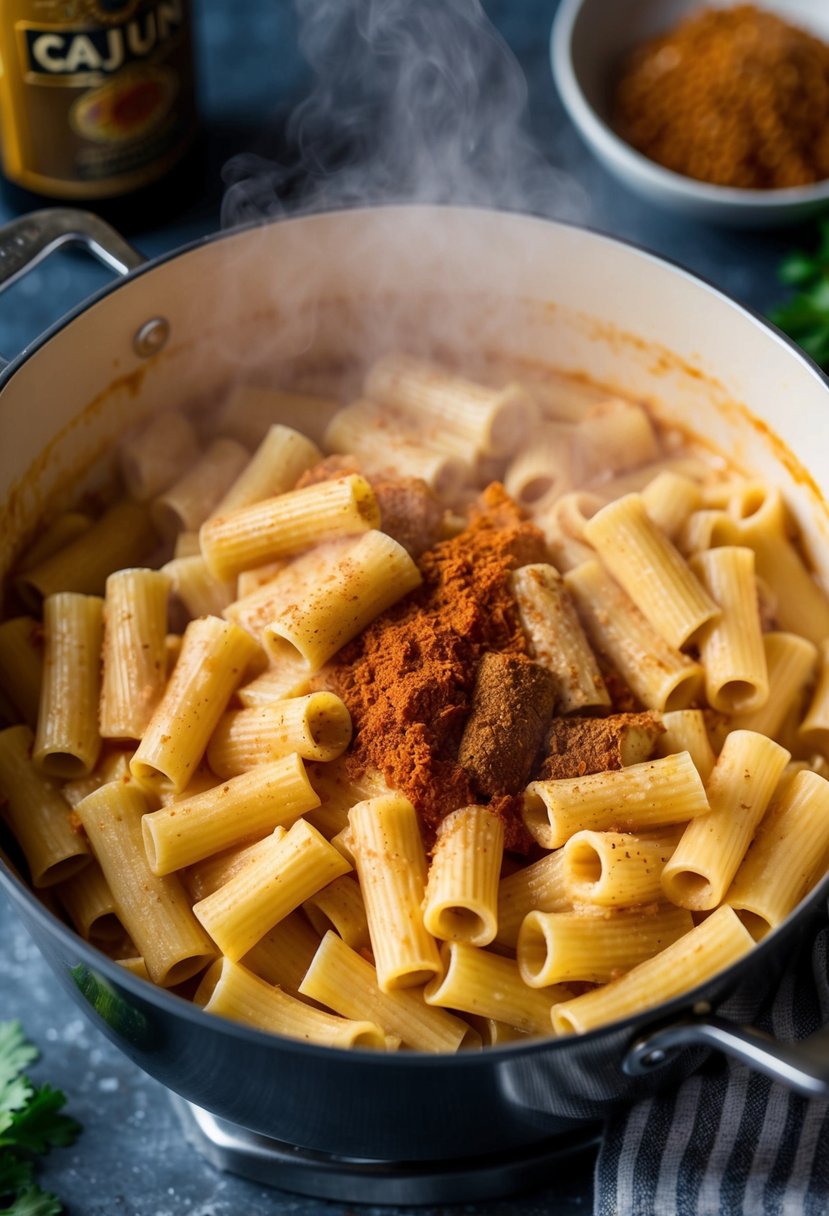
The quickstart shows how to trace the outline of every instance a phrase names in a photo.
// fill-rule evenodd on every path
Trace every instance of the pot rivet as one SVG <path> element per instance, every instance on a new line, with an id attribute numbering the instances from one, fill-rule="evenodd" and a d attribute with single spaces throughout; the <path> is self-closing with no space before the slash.
<path id="1" fill-rule="evenodd" d="M 155 317 L 145 322 L 136 332 L 133 339 L 133 347 L 137 355 L 143 358 L 156 354 L 164 348 L 170 336 L 170 324 L 164 317 Z"/>

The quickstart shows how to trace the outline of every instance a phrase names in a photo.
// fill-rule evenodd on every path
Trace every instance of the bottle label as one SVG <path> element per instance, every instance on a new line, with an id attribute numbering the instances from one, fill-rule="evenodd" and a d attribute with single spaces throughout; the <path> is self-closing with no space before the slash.
<path id="1" fill-rule="evenodd" d="M 37 192 L 65 199 L 107 198 L 132 191 L 160 177 L 180 158 L 194 136 L 195 116 L 189 0 L 3 0 L 0 9 L 0 131 L 3 171 L 14 183 Z"/>

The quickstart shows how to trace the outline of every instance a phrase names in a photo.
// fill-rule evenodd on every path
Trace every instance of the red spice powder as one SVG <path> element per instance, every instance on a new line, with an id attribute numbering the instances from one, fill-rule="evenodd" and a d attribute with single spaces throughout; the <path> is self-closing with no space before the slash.
<path id="1" fill-rule="evenodd" d="M 457 763 L 458 746 L 470 708 L 478 661 L 484 652 L 527 653 L 527 645 L 509 586 L 509 575 L 518 565 L 547 560 L 544 537 L 497 483 L 486 489 L 464 532 L 429 549 L 418 560 L 424 585 L 375 621 L 339 653 L 326 675 L 326 685 L 339 693 L 349 708 L 356 728 L 349 763 L 354 769 L 377 768 L 394 788 L 404 793 L 417 809 L 427 840 L 450 811 L 477 801 L 468 773 Z M 526 851 L 528 840 L 513 799 L 494 797 L 491 808 L 505 817 L 505 847 Z"/>

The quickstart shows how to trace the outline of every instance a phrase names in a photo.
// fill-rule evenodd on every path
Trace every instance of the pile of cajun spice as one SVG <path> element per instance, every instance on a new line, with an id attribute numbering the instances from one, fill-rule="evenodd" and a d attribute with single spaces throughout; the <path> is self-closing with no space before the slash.
<path id="1" fill-rule="evenodd" d="M 343 697 L 353 717 L 355 732 L 349 763 L 357 773 L 369 767 L 380 771 L 392 787 L 406 794 L 417 810 L 428 839 L 448 812 L 482 800 L 504 816 L 506 847 L 524 850 L 528 841 L 518 811 L 514 776 L 504 764 L 503 788 L 488 772 L 482 789 L 473 765 L 464 768 L 457 759 L 473 700 L 480 661 L 485 654 L 512 656 L 517 661 L 508 665 L 512 700 L 525 675 L 529 687 L 540 669 L 526 658 L 527 646 L 508 578 L 519 565 L 547 560 L 543 536 L 497 484 L 486 490 L 465 531 L 428 549 L 417 561 L 424 580 L 421 587 L 374 621 L 361 635 L 340 651 L 326 675 L 326 683 Z M 497 716 L 499 704 L 488 707 Z"/>
<path id="2" fill-rule="evenodd" d="M 829 177 L 829 46 L 754 5 L 739 5 L 732 8 L 704 10 L 636 49 L 624 63 L 615 93 L 613 124 L 620 135 L 644 155 L 678 173 L 715 184 L 752 189 L 782 188 L 807 184 Z"/>

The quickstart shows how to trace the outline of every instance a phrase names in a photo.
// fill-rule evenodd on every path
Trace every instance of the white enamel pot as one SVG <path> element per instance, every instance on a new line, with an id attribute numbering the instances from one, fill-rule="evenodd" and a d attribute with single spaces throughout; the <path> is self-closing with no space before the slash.
<path id="1" fill-rule="evenodd" d="M 519 215 L 465 209 L 400 207 L 322 214 L 224 234 L 147 265 L 100 224 L 76 213 L 44 212 L 0 235 L 0 264 L 11 274 L 66 240 L 85 245 L 127 275 L 65 320 L 6 368 L 0 379 L 0 498 L 4 503 L 0 569 L 7 569 L 47 502 L 76 493 L 84 472 L 134 420 L 154 410 L 217 398 L 238 379 L 277 383 L 286 362 L 336 366 L 366 359 L 393 345 L 424 353 L 450 352 L 474 366 L 484 351 L 579 374 L 647 403 L 661 419 L 692 431 L 734 460 L 784 489 L 820 577 L 829 582 L 829 518 L 821 490 L 829 487 L 829 388 L 818 370 L 779 333 L 710 286 L 654 256 L 590 232 Z M 44 908 L 7 867 L 0 866 L 0 881 L 66 990 L 128 1055 L 174 1090 L 231 1121 L 307 1150 L 374 1163 L 405 1160 L 439 1165 L 463 1153 L 478 1171 L 507 1152 L 519 1155 L 687 1074 L 701 1060 L 700 1046 L 714 1045 L 811 1095 L 829 1094 L 829 1043 L 821 1037 L 787 1048 L 718 1015 L 724 1002 L 742 986 L 769 987 L 798 940 L 812 933 L 825 904 L 825 881 L 783 925 L 731 970 L 684 997 L 584 1036 L 516 1045 L 449 1058 L 340 1052 L 285 1040 L 205 1015 L 182 1000 L 132 977 L 82 942 Z"/>

